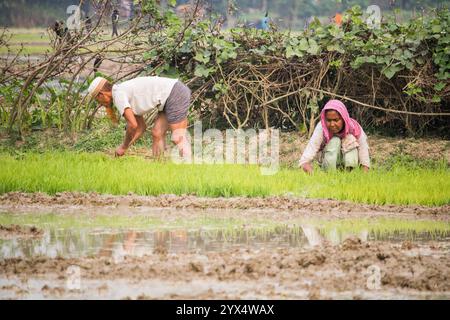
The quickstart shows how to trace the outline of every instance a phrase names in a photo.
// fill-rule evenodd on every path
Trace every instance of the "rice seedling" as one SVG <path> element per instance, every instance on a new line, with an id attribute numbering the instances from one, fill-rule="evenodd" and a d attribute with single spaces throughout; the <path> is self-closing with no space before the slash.
<path id="1" fill-rule="evenodd" d="M 411 168 L 393 165 L 390 169 L 377 168 L 366 174 L 358 169 L 351 172 L 334 172 L 326 173 L 318 170 L 310 177 L 299 170 L 283 168 L 273 175 L 262 175 L 259 167 L 255 165 L 215 165 L 177 164 L 169 162 L 156 162 L 133 156 L 117 159 L 100 153 L 47 152 L 43 154 L 33 153 L 26 153 L 16 156 L 5 154 L 0 155 L 1 170 L 0 175 L 0 194 L 12 191 L 56 193 L 66 191 L 95 192 L 103 194 L 121 195 L 131 192 L 139 195 L 186 194 L 209 197 L 230 197 L 234 196 L 263 197 L 288 194 L 299 197 L 312 198 L 327 198 L 372 204 L 418 204 L 432 206 L 450 204 L 450 172 L 444 163 L 440 166 L 429 168 Z"/>

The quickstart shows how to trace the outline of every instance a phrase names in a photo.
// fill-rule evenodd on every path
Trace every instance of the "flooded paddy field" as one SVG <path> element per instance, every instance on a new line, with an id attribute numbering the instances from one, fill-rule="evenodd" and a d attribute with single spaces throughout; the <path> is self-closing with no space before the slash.
<path id="1" fill-rule="evenodd" d="M 2 196 L 0 204 L 0 299 L 109 299 L 324 299 L 450 299 L 450 216 L 448 207 L 396 206 L 375 206 L 336 201 L 280 198 L 206 198 L 166 196 L 157 197 L 119 196 L 68 193 L 52 196 L 37 194 L 12 193 Z"/>

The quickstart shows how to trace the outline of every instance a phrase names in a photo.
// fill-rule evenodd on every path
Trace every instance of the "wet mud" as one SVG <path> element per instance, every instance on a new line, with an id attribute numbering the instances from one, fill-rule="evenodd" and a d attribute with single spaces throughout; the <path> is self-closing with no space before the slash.
<path id="1" fill-rule="evenodd" d="M 0 208 L 32 207 L 36 208 L 48 206 L 64 206 L 129 207 L 133 208 L 140 207 L 166 208 L 201 209 L 237 209 L 241 210 L 256 209 L 272 209 L 305 213 L 311 212 L 319 214 L 329 214 L 346 216 L 352 213 L 367 213 L 371 215 L 380 213 L 391 214 L 436 215 L 450 215 L 450 205 L 431 207 L 415 205 L 379 205 L 359 204 L 346 201 L 313 199 L 309 199 L 287 196 L 278 196 L 249 198 L 245 197 L 220 198 L 210 198 L 187 195 L 179 196 L 175 195 L 147 196 L 140 196 L 132 194 L 123 196 L 109 195 L 104 195 L 96 193 L 66 192 L 49 195 L 42 193 L 33 193 L 12 192 L 0 195 Z"/>
<path id="2" fill-rule="evenodd" d="M 76 259 L 58 258 L 5 259 L 0 261 L 0 298 L 71 298 L 166 299 L 182 298 L 187 299 L 231 299 L 250 298 L 325 299 L 417 298 L 450 299 L 450 255 L 447 247 L 440 244 L 415 245 L 407 242 L 401 244 L 381 243 L 365 243 L 357 238 L 349 238 L 339 245 L 326 244 L 307 250 L 291 248 L 264 250 L 232 250 L 227 252 L 199 254 L 195 253 L 173 254 L 157 250 L 153 253 L 142 257 L 126 256 L 119 261 L 109 257 L 92 257 Z M 75 288 L 68 283 L 72 276 L 69 271 L 74 268 L 78 271 L 79 281 Z"/>
<path id="3" fill-rule="evenodd" d="M 437 241 L 432 239 L 394 241 L 388 238 L 358 237 L 352 236 L 337 242 L 321 236 L 317 242 L 314 230 L 302 229 L 308 245 L 273 246 L 265 245 L 256 246 L 234 245 L 230 238 L 222 237 L 230 244 L 220 250 L 203 250 L 187 245 L 174 251 L 177 242 L 187 241 L 184 232 L 168 231 L 170 238 L 164 238 L 164 233 L 152 235 L 152 249 L 133 254 L 133 237 L 129 236 L 120 243 L 121 252 L 111 250 L 95 251 L 84 256 L 54 255 L 28 255 L 0 258 L 0 299 L 277 299 L 450 299 L 450 242 L 447 235 Z M 266 218 L 286 222 L 301 217 L 316 216 L 339 220 L 344 218 L 399 217 L 411 220 L 434 220 L 446 223 L 450 222 L 449 206 L 434 207 L 414 206 L 387 206 L 365 205 L 329 200 L 314 200 L 289 197 L 250 198 L 221 198 L 215 199 L 167 195 L 156 197 L 145 197 L 133 195 L 121 196 L 75 193 L 61 193 L 55 195 L 16 193 L 3 194 L 0 198 L 0 211 L 20 213 L 56 212 L 63 215 L 82 210 L 85 214 L 118 215 L 129 216 L 146 212 L 163 220 L 180 219 L 184 221 L 207 214 L 212 217 L 257 219 Z M 12 229 L 4 232 L 26 233 L 22 227 L 5 226 Z M 171 246 L 157 244 L 169 241 Z M 28 233 L 35 234 L 29 228 Z"/>

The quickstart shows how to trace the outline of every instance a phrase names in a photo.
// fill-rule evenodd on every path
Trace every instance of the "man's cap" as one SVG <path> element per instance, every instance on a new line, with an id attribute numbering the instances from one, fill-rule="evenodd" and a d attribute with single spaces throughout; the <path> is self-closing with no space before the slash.
<path id="1" fill-rule="evenodd" d="M 105 84 L 106 82 L 107 84 L 108 80 L 102 77 L 96 77 L 92 82 L 89 87 L 88 90 L 88 96 L 93 99 L 96 98 L 99 93 Z"/>

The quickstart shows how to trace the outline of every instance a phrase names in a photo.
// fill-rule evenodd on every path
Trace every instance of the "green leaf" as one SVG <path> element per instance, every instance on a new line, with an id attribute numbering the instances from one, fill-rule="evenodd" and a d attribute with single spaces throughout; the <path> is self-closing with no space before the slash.
<path id="1" fill-rule="evenodd" d="M 167 66 L 167 68 L 165 68 L 163 72 L 159 73 L 165 77 L 176 79 L 177 79 L 180 77 L 180 73 L 178 69 L 172 66 Z"/>
<path id="2" fill-rule="evenodd" d="M 434 85 L 434 90 L 439 91 L 440 91 L 446 87 L 444 86 L 446 86 L 444 82 L 439 82 Z"/>
<path id="3" fill-rule="evenodd" d="M 403 57 L 403 53 L 401 49 L 399 49 L 399 48 L 395 50 L 393 54 L 397 59 L 401 59 Z"/>
<path id="4" fill-rule="evenodd" d="M 402 69 L 401 67 L 394 65 L 392 65 L 384 69 L 383 74 L 389 79 L 391 79 L 396 73 Z"/>
<path id="5" fill-rule="evenodd" d="M 287 46 L 286 51 L 286 58 L 288 59 L 295 55 L 292 46 L 288 45 L 290 46 Z"/>
<path id="6" fill-rule="evenodd" d="M 407 49 L 406 48 L 403 52 L 403 56 L 408 59 L 412 58 L 413 56 L 413 54 Z"/>
<path id="7" fill-rule="evenodd" d="M 229 57 L 232 59 L 236 59 L 237 57 L 237 52 L 236 51 L 232 51 L 229 53 Z"/>
<path id="8" fill-rule="evenodd" d="M 291 37 L 289 40 L 289 44 L 293 46 L 297 46 L 299 42 L 299 41 L 297 37 Z"/>
<path id="9" fill-rule="evenodd" d="M 357 57 L 351 64 L 352 68 L 356 69 L 360 67 L 365 61 L 364 57 Z"/>
<path id="10" fill-rule="evenodd" d="M 441 102 L 441 98 L 439 96 L 435 95 L 434 95 L 431 101 L 433 103 L 437 103 Z"/>
<path id="11" fill-rule="evenodd" d="M 299 48 L 293 48 L 292 46 L 288 46 L 286 49 L 286 58 L 290 58 L 294 56 L 301 57 L 299 58 L 303 57 L 303 53 L 302 52 L 297 49 Z"/>
<path id="12" fill-rule="evenodd" d="M 197 52 L 194 58 L 197 61 L 205 64 L 209 62 L 210 60 L 210 58 L 208 54 L 207 56 L 207 52 Z M 209 51 L 208 52 L 209 54 Z"/>
<path id="13" fill-rule="evenodd" d="M 260 48 L 252 49 L 251 48 L 250 52 L 260 55 L 264 55 L 266 53 L 267 49 L 267 47 L 265 46 L 261 46 Z"/>
<path id="14" fill-rule="evenodd" d="M 207 78 L 209 75 L 213 70 L 213 68 L 207 68 L 205 65 L 199 64 L 196 67 L 195 72 L 195 76 Z"/>
<path id="15" fill-rule="evenodd" d="M 190 39 L 187 41 L 185 41 L 179 51 L 181 53 L 191 53 L 192 49 L 192 41 Z"/>
<path id="16" fill-rule="evenodd" d="M 369 56 L 366 56 L 365 58 L 365 62 L 368 63 L 375 63 L 376 61 L 376 57 L 373 55 Z"/>
<path id="17" fill-rule="evenodd" d="M 340 39 L 344 37 L 344 32 L 340 27 L 335 24 L 332 24 L 329 30 L 330 35 L 337 39 Z"/>
<path id="18" fill-rule="evenodd" d="M 381 64 L 386 64 L 390 61 L 389 57 L 381 56 L 377 56 L 376 59 L 376 63 Z"/>
<path id="19" fill-rule="evenodd" d="M 320 47 L 314 39 L 310 39 L 309 42 L 309 48 L 307 50 L 308 53 L 312 55 L 317 55 L 320 51 Z"/>
<path id="20" fill-rule="evenodd" d="M 145 52 L 142 57 L 143 57 L 144 60 L 148 60 L 152 59 L 158 55 L 157 51 L 154 49 L 148 52 Z"/>
<path id="21" fill-rule="evenodd" d="M 155 72 L 158 76 L 162 74 L 166 71 L 169 70 L 170 66 L 169 64 L 165 63 L 165 64 L 156 69 Z"/>
<path id="22" fill-rule="evenodd" d="M 299 43 L 298 47 L 296 47 L 300 50 L 305 51 L 309 48 L 309 46 L 308 42 L 306 38 L 302 38 Z"/>
<path id="23" fill-rule="evenodd" d="M 355 69 L 359 68 L 362 64 L 367 63 L 376 63 L 377 60 L 375 56 L 373 55 L 369 56 L 361 56 L 356 58 L 351 64 L 351 66 Z"/>
<path id="24" fill-rule="evenodd" d="M 337 68 L 340 68 L 341 67 L 343 62 L 341 61 L 343 60 L 338 59 L 336 60 L 334 60 L 330 62 L 330 66 Z"/>
<path id="25" fill-rule="evenodd" d="M 432 28 L 433 33 L 439 33 L 443 30 L 442 29 L 441 25 L 433 25 Z"/>
<path id="26" fill-rule="evenodd" d="M 216 91 L 221 93 L 222 94 L 227 94 L 228 90 L 228 86 L 226 85 L 222 82 L 220 82 L 216 83 L 213 87 L 213 91 Z"/>
<path id="27" fill-rule="evenodd" d="M 412 70 L 414 69 L 414 64 L 410 61 L 406 61 L 404 64 L 407 69 L 411 71 Z"/>

